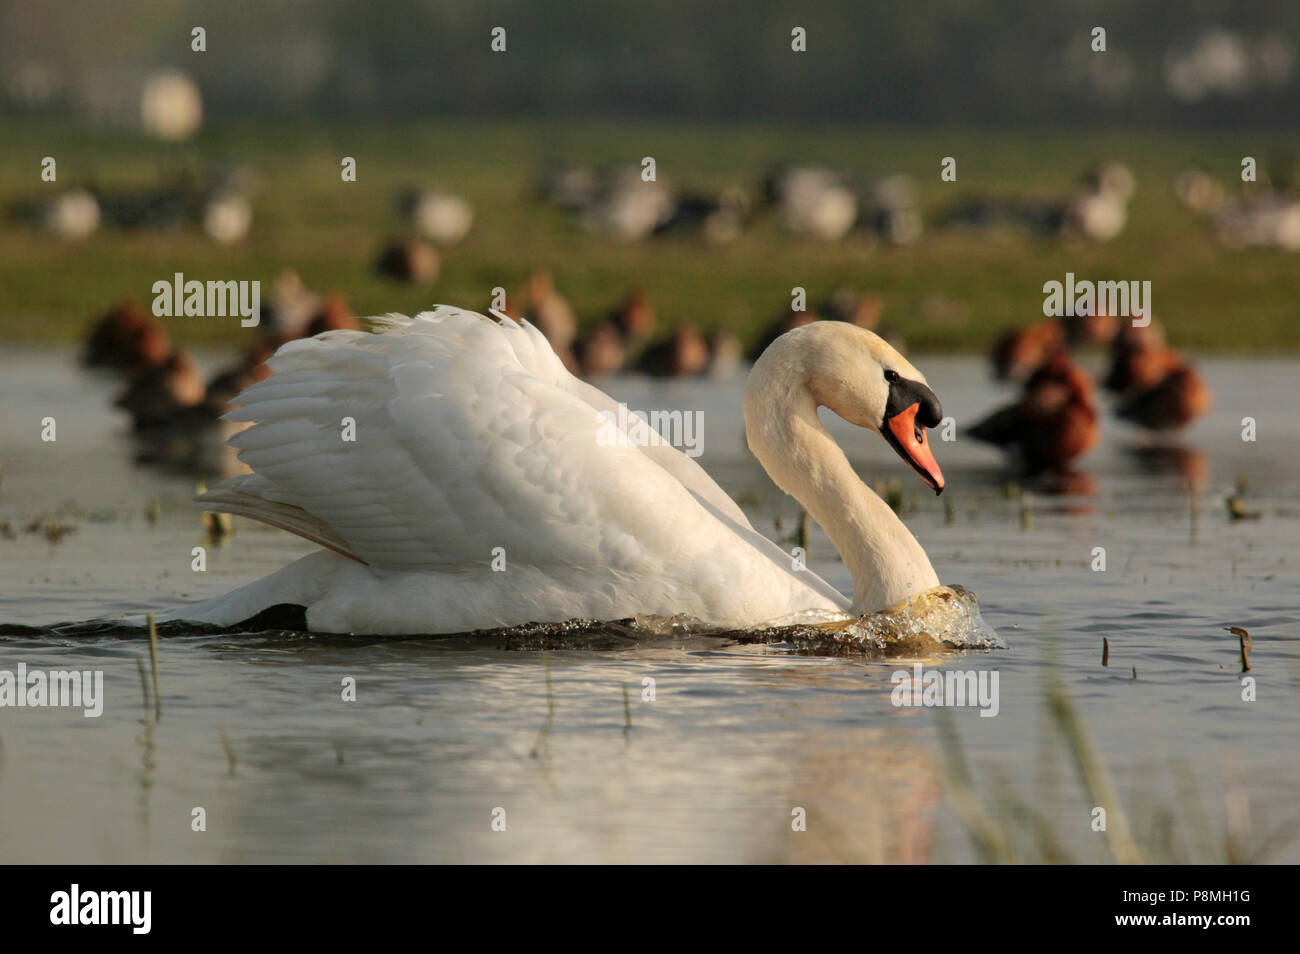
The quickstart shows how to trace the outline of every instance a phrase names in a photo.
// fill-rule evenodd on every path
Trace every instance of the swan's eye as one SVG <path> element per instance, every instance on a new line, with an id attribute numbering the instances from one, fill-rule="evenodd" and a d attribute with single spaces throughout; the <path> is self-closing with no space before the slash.
<path id="1" fill-rule="evenodd" d="M 899 374 L 895 371 L 891 369 L 886 369 L 884 372 L 885 379 L 890 383 L 897 382 L 900 378 Z"/>

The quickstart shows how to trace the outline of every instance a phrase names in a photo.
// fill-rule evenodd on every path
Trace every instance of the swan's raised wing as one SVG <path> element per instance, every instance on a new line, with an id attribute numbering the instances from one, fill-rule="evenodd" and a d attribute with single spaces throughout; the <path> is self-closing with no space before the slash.
<path id="1" fill-rule="evenodd" d="M 255 474 L 235 479 L 199 499 L 205 508 L 239 514 L 290 530 L 380 570 L 465 570 L 482 567 L 501 546 L 508 561 L 538 566 L 600 567 L 638 579 L 716 552 L 720 574 L 741 550 L 766 563 L 775 559 L 734 504 L 695 462 L 671 447 L 606 446 L 598 412 L 618 407 L 609 397 L 569 376 L 540 334 L 527 325 L 498 324 L 472 313 L 442 307 L 412 319 L 394 317 L 380 322 L 386 333 L 334 332 L 283 346 L 270 361 L 273 375 L 243 392 L 229 418 L 254 424 L 230 440 Z M 835 591 L 808 572 L 798 582 L 814 590 Z"/>
<path id="2" fill-rule="evenodd" d="M 540 331 L 529 323 L 502 322 L 502 328 L 510 333 L 507 339 L 522 366 L 536 375 L 584 402 L 598 412 L 609 413 L 611 420 L 618 420 L 618 404 L 607 394 L 569 372 Z M 741 509 L 695 460 L 666 443 L 640 447 L 641 452 L 672 475 L 684 486 L 734 523 L 752 529 L 751 525 Z M 523 335 L 513 334 L 519 329 L 524 331 Z"/>

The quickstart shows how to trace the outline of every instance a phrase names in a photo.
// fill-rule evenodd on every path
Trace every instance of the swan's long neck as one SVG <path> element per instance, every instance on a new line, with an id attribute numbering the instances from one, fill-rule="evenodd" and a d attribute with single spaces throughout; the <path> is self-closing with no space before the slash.
<path id="1" fill-rule="evenodd" d="M 799 501 L 828 536 L 851 573 L 854 584 L 852 612 L 860 614 L 879 610 L 940 584 L 924 549 L 890 507 L 860 480 L 844 454 L 817 417 L 817 404 L 802 367 L 786 361 L 760 361 L 754 368 L 745 397 L 746 432 L 749 446 L 776 485 Z"/>

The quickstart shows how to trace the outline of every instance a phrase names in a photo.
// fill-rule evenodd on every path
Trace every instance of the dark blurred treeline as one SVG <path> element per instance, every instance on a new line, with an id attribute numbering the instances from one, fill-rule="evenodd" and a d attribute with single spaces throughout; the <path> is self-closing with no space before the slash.
<path id="1" fill-rule="evenodd" d="M 0 111 L 61 112 L 110 123 L 135 113 L 140 76 L 157 67 L 179 67 L 197 79 L 208 115 L 334 116 L 426 114 L 508 117 L 742 119 L 909 123 L 1247 125 L 1276 126 L 1294 123 L 1300 98 L 1300 2 L 1285 0 L 711 0 L 261 0 L 0 0 Z M 191 52 L 191 28 L 205 28 L 207 52 Z M 807 30 L 807 53 L 791 51 L 791 30 Z M 492 28 L 506 29 L 506 52 L 490 50 Z M 1092 29 L 1105 27 L 1107 52 L 1092 52 Z"/>

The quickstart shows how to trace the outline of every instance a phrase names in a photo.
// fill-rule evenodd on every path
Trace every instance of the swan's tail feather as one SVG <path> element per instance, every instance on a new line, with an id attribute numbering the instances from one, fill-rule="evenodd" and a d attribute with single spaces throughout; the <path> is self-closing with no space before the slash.
<path id="1" fill-rule="evenodd" d="M 364 565 L 369 564 L 353 552 L 345 541 L 301 507 L 269 500 L 257 493 L 244 490 L 242 485 L 249 481 L 246 477 L 233 480 L 226 484 L 208 491 L 195 499 L 199 509 L 249 518 L 298 535 Z"/>

